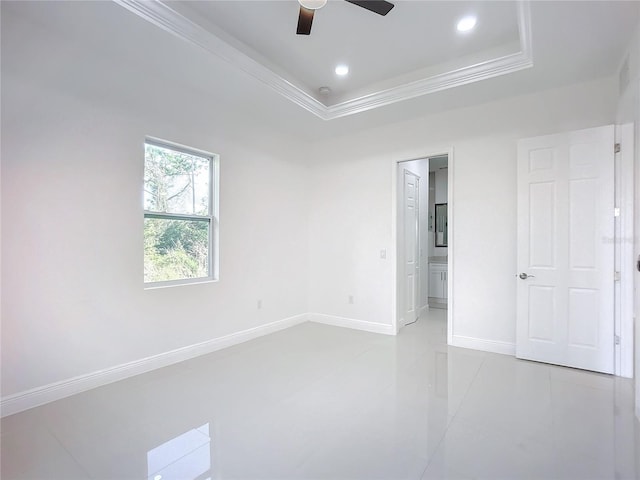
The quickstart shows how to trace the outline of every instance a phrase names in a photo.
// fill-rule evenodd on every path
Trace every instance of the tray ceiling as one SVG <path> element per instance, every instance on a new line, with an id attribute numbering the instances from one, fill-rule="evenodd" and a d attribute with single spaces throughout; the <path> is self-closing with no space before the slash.
<path id="1" fill-rule="evenodd" d="M 114 0 L 119 4 L 146 20 L 232 64 L 270 86 L 283 96 L 326 121 L 412 98 L 533 67 L 529 7 L 527 1 L 509 2 L 417 2 L 399 1 L 387 17 L 381 17 L 343 1 L 333 0 L 316 13 L 311 36 L 295 35 L 298 5 L 295 1 L 214 1 L 149 2 L 138 0 Z M 473 31 L 461 35 L 455 28 L 457 21 L 465 15 L 475 15 L 479 22 Z M 337 77 L 332 69 L 339 63 L 349 64 L 350 72 L 347 77 Z M 330 95 L 320 95 L 319 87 L 330 87 Z"/>

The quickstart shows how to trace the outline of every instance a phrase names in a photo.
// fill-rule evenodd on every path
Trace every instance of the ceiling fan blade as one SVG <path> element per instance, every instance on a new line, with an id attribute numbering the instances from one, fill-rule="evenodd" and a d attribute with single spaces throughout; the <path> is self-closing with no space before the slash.
<path id="1" fill-rule="evenodd" d="M 348 2 L 366 9 L 370 11 L 378 14 L 384 16 L 388 14 L 390 10 L 394 8 L 394 4 L 383 0 L 345 0 Z"/>
<path id="2" fill-rule="evenodd" d="M 311 31 L 312 24 L 314 15 L 314 10 L 308 9 L 301 6 L 300 5 L 300 9 L 296 33 L 299 35 L 309 35 Z"/>

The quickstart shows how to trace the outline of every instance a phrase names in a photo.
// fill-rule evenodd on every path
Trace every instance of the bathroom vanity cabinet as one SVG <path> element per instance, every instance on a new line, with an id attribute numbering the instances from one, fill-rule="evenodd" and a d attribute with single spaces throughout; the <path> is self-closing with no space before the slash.
<path id="1" fill-rule="evenodd" d="M 445 303 L 448 296 L 447 287 L 448 265 L 443 263 L 429 263 L 429 297 L 437 302 L 439 301 Z"/>

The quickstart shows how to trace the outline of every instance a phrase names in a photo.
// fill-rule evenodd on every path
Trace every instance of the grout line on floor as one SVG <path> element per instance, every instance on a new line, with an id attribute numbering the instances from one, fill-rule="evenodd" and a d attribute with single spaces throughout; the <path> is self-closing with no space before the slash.
<path id="1" fill-rule="evenodd" d="M 89 471 L 85 468 L 71 451 L 67 447 L 50 426 L 45 422 L 44 426 L 46 430 L 59 445 L 67 454 L 76 465 L 85 475 L 87 479 L 94 479 L 95 477 L 89 473 Z"/>
<path id="2" fill-rule="evenodd" d="M 462 399 L 455 414 L 451 418 L 448 422 L 446 427 L 439 441 L 434 450 L 434 452 L 429 459 L 427 464 L 421 475 L 421 480 L 425 474 L 432 462 L 452 424 L 457 416 L 468 395 L 471 388 L 475 382 L 478 376 L 480 371 L 484 365 L 487 356 L 484 356 L 480 365 L 468 387 L 464 394 Z"/>

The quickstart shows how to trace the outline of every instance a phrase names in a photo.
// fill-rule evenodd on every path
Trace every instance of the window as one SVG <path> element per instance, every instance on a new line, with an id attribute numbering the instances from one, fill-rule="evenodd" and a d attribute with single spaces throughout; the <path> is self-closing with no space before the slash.
<path id="1" fill-rule="evenodd" d="M 144 186 L 144 283 L 149 286 L 174 285 L 216 279 L 217 261 L 217 184 L 218 156 L 155 140 L 146 140 L 145 145 Z"/>

